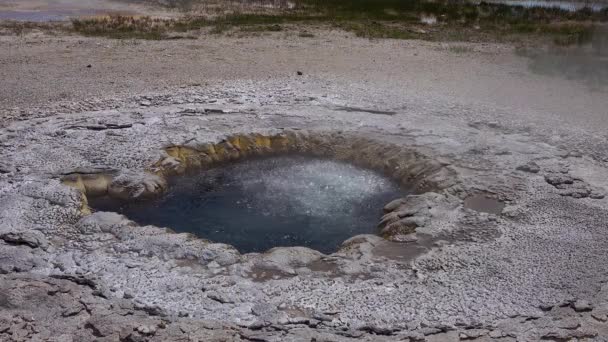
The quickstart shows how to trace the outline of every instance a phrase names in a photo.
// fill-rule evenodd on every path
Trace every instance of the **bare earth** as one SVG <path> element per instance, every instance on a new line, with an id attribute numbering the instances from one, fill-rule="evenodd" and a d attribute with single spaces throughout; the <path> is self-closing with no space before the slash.
<path id="1" fill-rule="evenodd" d="M 234 38 L 207 36 L 196 40 L 174 41 L 123 41 L 74 37 L 0 37 L 0 75 L 3 81 L 0 103 L 3 108 L 24 107 L 66 100 L 71 101 L 125 94 L 134 94 L 196 84 L 210 84 L 223 80 L 266 80 L 274 78 L 294 77 L 298 69 L 308 76 L 328 81 L 355 82 L 431 99 L 435 97 L 452 97 L 461 101 L 510 108 L 516 111 L 532 111 L 548 120 L 560 119 L 572 124 L 595 128 L 605 127 L 608 104 L 607 88 L 592 87 L 580 81 L 533 74 L 527 68 L 529 59 L 515 55 L 513 46 L 488 44 L 434 43 L 418 41 L 385 40 L 375 41 L 353 38 L 340 31 L 320 31 L 315 38 L 302 38 L 295 35 L 275 34 L 261 37 Z M 451 51 L 449 46 L 467 46 L 467 51 L 460 53 Z"/>

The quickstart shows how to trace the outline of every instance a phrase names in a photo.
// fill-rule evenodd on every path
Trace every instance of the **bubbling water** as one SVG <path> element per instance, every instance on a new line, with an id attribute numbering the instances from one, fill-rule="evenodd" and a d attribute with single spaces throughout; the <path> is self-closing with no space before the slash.
<path id="1" fill-rule="evenodd" d="M 191 232 L 202 238 L 233 245 L 241 252 L 261 252 L 277 246 L 305 246 L 327 253 L 334 252 L 343 241 L 355 235 L 367 233 L 376 233 L 376 226 L 382 213 L 381 208 L 390 201 L 406 194 L 395 182 L 375 172 L 340 162 L 296 156 L 283 156 L 246 161 L 171 179 L 169 191 L 161 198 L 143 202 L 118 202 L 104 198 L 91 200 L 90 204 L 95 210 L 116 211 L 143 225 L 151 224 L 171 228 L 178 232 Z"/>

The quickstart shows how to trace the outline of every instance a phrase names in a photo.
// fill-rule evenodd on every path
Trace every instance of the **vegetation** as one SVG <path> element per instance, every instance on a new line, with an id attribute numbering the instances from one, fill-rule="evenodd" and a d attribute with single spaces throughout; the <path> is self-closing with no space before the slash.
<path id="1" fill-rule="evenodd" d="M 71 22 L 75 31 L 88 36 L 105 36 L 111 38 L 130 38 L 153 39 L 161 39 L 166 36 L 167 32 L 173 30 L 175 23 L 171 21 L 146 17 L 118 16 L 112 16 L 81 19 L 75 19 Z"/>
<path id="2" fill-rule="evenodd" d="M 202 30 L 210 33 L 245 32 L 281 31 L 293 26 L 300 32 L 304 26 L 314 25 L 337 28 L 352 32 L 359 37 L 378 38 L 445 40 L 502 40 L 518 36 L 549 36 L 558 44 L 574 44 L 589 38 L 595 24 L 608 21 L 608 9 L 600 12 L 594 12 L 588 9 L 571 12 L 554 8 L 530 8 L 484 3 L 479 5 L 453 0 L 428 1 L 422 0 L 297 0 L 291 7 L 284 1 L 267 3 L 250 1 L 233 4 L 231 8 L 216 9 L 212 14 L 206 13 L 194 16 L 198 0 L 168 0 L 164 2 L 167 6 L 188 9 L 190 14 L 177 19 L 155 19 L 148 17 L 136 17 L 116 16 L 73 20 L 73 30 L 85 35 L 118 38 L 162 39 L 172 37 L 175 33 Z M 421 17 L 432 18 L 434 25 L 427 25 L 421 22 Z"/>

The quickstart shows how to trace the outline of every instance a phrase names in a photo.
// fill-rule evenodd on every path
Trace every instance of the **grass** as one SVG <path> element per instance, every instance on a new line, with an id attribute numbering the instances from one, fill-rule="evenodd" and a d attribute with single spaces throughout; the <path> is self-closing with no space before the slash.
<path id="1" fill-rule="evenodd" d="M 411 39 L 415 39 L 419 37 L 407 29 L 401 26 L 386 24 L 374 21 L 369 22 L 365 21 L 356 22 L 350 21 L 343 22 L 333 25 L 336 27 L 353 33 L 358 37 L 370 38 Z"/>
<path id="2" fill-rule="evenodd" d="M 0 35 L 11 35 L 22 36 L 29 32 L 36 30 L 42 30 L 53 33 L 59 31 L 64 31 L 68 29 L 64 24 L 58 23 L 43 23 L 33 22 L 11 21 L 0 21 Z"/>
<path id="3" fill-rule="evenodd" d="M 72 20 L 72 24 L 73 30 L 86 36 L 101 36 L 118 39 L 141 39 L 158 40 L 168 36 L 168 32 L 173 31 L 174 27 L 174 22 L 168 20 L 151 18 L 146 16 L 142 17 L 123 16 L 120 15 L 116 16 L 112 16 Z"/>
<path id="4" fill-rule="evenodd" d="M 326 25 L 354 33 L 357 37 L 374 38 L 447 40 L 501 40 L 508 36 L 550 36 L 557 44 L 575 44 L 589 37 L 595 23 L 608 22 L 608 10 L 593 12 L 587 9 L 571 12 L 558 9 L 530 8 L 483 3 L 476 5 L 465 2 L 442 0 L 431 1 L 419 0 L 296 0 L 294 6 L 280 5 L 272 10 L 262 6 L 255 7 L 255 2 L 245 2 L 250 6 L 248 10 L 241 6 L 225 8 L 221 15 L 193 16 L 184 16 L 178 19 L 156 19 L 148 17 L 133 17 L 117 16 L 87 19 L 76 19 L 72 21 L 73 30 L 84 35 L 114 38 L 165 39 L 173 32 L 185 32 L 205 29 L 208 33 L 219 34 L 238 28 L 242 32 L 274 32 L 283 31 L 286 25 L 298 26 L 298 30 L 310 25 Z M 175 0 L 171 6 L 183 8 L 193 8 L 202 0 Z M 425 25 L 420 22 L 422 17 L 436 18 L 437 24 Z"/>
<path id="5" fill-rule="evenodd" d="M 281 25 L 277 24 L 271 24 L 269 25 L 259 25 L 245 26 L 241 27 L 241 31 L 244 32 L 278 32 L 283 31 L 283 27 Z"/>

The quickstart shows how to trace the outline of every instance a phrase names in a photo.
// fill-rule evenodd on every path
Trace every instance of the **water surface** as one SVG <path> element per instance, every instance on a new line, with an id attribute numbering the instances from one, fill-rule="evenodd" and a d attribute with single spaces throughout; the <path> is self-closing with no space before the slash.
<path id="1" fill-rule="evenodd" d="M 355 235 L 367 233 L 376 233 L 383 206 L 390 201 L 403 196 L 405 192 L 393 181 L 375 172 L 339 162 L 301 157 L 274 157 L 247 161 L 191 175 L 173 178 L 168 193 L 157 200 L 134 203 L 122 203 L 106 199 L 94 199 L 89 202 L 94 209 L 119 212 L 142 225 L 150 224 L 174 229 L 178 232 L 190 232 L 209 240 L 231 244 L 242 252 L 262 252 L 276 246 L 305 246 L 327 253 L 334 252 L 343 241 Z"/>
<path id="2" fill-rule="evenodd" d="M 596 1 L 572 1 L 550 0 L 485 0 L 486 3 L 501 4 L 512 6 L 521 6 L 527 8 L 555 8 L 573 12 L 585 8 L 587 8 L 593 11 L 600 11 L 608 7 L 608 2 Z M 477 1 L 474 3 L 480 3 L 483 1 Z"/>

